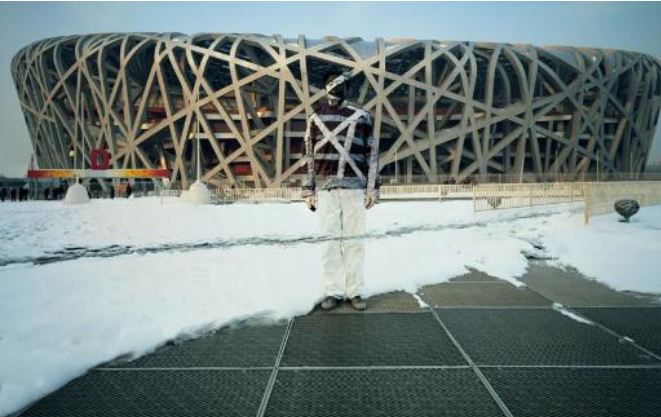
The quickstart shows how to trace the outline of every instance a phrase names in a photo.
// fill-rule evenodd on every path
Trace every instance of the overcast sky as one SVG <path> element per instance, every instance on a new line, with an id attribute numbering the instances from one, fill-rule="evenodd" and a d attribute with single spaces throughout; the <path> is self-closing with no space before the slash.
<path id="1" fill-rule="evenodd" d="M 10 73 L 10 63 L 13 56 L 20 48 L 34 41 L 47 37 L 73 34 L 107 32 L 165 32 L 174 31 L 192 34 L 200 32 L 239 32 L 277 34 L 292 38 L 302 33 L 310 39 L 327 35 L 359 36 L 368 41 L 378 37 L 409 37 L 421 39 L 488 41 L 545 45 L 586 46 L 640 51 L 661 58 L 661 3 L 568 3 L 480 3 L 342 2 L 308 3 L 300 2 L 278 3 L 274 2 L 210 3 L 171 2 L 167 3 L 0 3 L 0 121 L 0 175 L 24 176 L 32 150 Z M 661 159 L 661 129 L 657 128 L 651 159 Z"/>

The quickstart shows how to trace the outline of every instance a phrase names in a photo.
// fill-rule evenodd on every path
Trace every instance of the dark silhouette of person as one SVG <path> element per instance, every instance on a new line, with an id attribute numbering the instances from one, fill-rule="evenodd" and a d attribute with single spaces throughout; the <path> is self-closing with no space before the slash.
<path id="1" fill-rule="evenodd" d="M 50 194 L 50 187 L 46 187 L 44 190 L 44 198 L 45 200 L 49 200 Z"/>
<path id="2" fill-rule="evenodd" d="M 113 199 L 115 198 L 115 192 L 114 185 L 111 184 L 110 189 L 110 198 Z"/>
<path id="3" fill-rule="evenodd" d="M 7 189 L 4 187 L 3 186 L 0 190 L 0 201 L 3 202 L 4 202 L 7 195 Z"/>
<path id="4" fill-rule="evenodd" d="M 16 200 L 16 189 L 14 188 L 12 188 L 10 192 L 11 200 L 13 202 L 17 201 Z"/>
<path id="5" fill-rule="evenodd" d="M 131 183 L 127 183 L 126 191 L 127 197 L 128 199 L 132 193 L 132 188 L 130 184 Z"/>

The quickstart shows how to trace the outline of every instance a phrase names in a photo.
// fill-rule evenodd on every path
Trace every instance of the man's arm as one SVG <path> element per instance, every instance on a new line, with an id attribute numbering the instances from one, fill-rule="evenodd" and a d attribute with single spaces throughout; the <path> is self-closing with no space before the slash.
<path id="1" fill-rule="evenodd" d="M 379 197 L 380 182 L 378 165 L 379 147 L 378 139 L 373 136 L 373 126 L 371 118 L 368 113 L 367 118 L 366 133 L 365 137 L 367 142 L 369 154 L 368 159 L 368 171 L 367 182 L 366 197 L 372 201 L 365 202 L 368 209 L 376 202 Z"/>
<path id="2" fill-rule="evenodd" d="M 305 164 L 307 164 L 307 175 L 302 184 L 302 188 L 303 190 L 301 195 L 309 209 L 313 211 L 316 209 L 316 203 L 314 198 L 315 192 L 315 179 L 314 156 L 314 136 L 317 135 L 313 118 L 315 113 L 312 113 L 308 119 L 304 138 L 305 154 Z"/>
<path id="3" fill-rule="evenodd" d="M 368 162 L 369 166 L 368 171 L 368 177 L 367 190 L 368 194 L 376 195 L 377 199 L 380 186 L 380 182 L 378 165 L 379 147 L 378 140 L 373 135 L 373 125 L 370 117 L 368 118 L 367 135 L 367 143 L 369 150 L 369 158 Z"/>

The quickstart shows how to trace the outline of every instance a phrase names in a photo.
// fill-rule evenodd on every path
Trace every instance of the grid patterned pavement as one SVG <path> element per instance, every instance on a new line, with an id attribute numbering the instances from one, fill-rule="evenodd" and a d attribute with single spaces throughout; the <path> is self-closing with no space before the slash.
<path id="1" fill-rule="evenodd" d="M 659 346 L 661 306 L 632 299 L 629 305 L 622 297 L 631 297 L 602 288 L 581 292 L 579 305 L 566 308 L 590 320 L 592 324 L 581 323 L 553 308 L 550 293 L 572 293 L 561 286 L 571 284 L 560 271 L 541 270 L 547 278 L 541 282 L 526 276 L 527 288 L 517 288 L 503 281 L 475 272 L 451 281 L 421 289 L 419 295 L 430 307 L 421 307 L 409 293 L 392 293 L 369 300 L 370 310 L 360 313 L 344 307 L 328 313 L 318 311 L 280 323 L 234 326 L 191 341 L 167 344 L 152 354 L 133 361 L 108 363 L 88 373 L 22 411 L 21 416 L 258 416 L 560 416 L 661 416 L 661 350 Z"/>

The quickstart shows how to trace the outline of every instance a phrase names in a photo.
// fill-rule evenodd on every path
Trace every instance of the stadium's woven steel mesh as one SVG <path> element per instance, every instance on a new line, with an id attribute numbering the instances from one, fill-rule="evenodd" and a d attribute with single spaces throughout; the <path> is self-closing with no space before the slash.
<path id="1" fill-rule="evenodd" d="M 524 174 L 538 180 L 558 177 L 579 178 L 598 170 L 604 173 L 642 172 L 649 152 L 661 103 L 661 64 L 655 58 L 639 53 L 598 49 L 407 39 L 376 39 L 373 43 L 357 38 L 289 39 L 255 34 L 113 33 L 57 37 L 36 42 L 20 50 L 12 62 L 12 72 L 40 168 L 72 168 L 71 150 L 108 149 L 112 168 L 169 168 L 172 181 L 186 188 L 195 174 L 195 137 L 201 137 L 203 180 L 214 186 L 281 187 L 299 182 L 304 172 L 303 141 L 305 122 L 315 103 L 324 97 L 322 76 L 330 68 L 352 71 L 350 99 L 373 115 L 375 137 L 380 139 L 380 168 L 383 179 L 397 175 L 399 182 L 486 179 L 491 175 L 520 179 Z"/>

